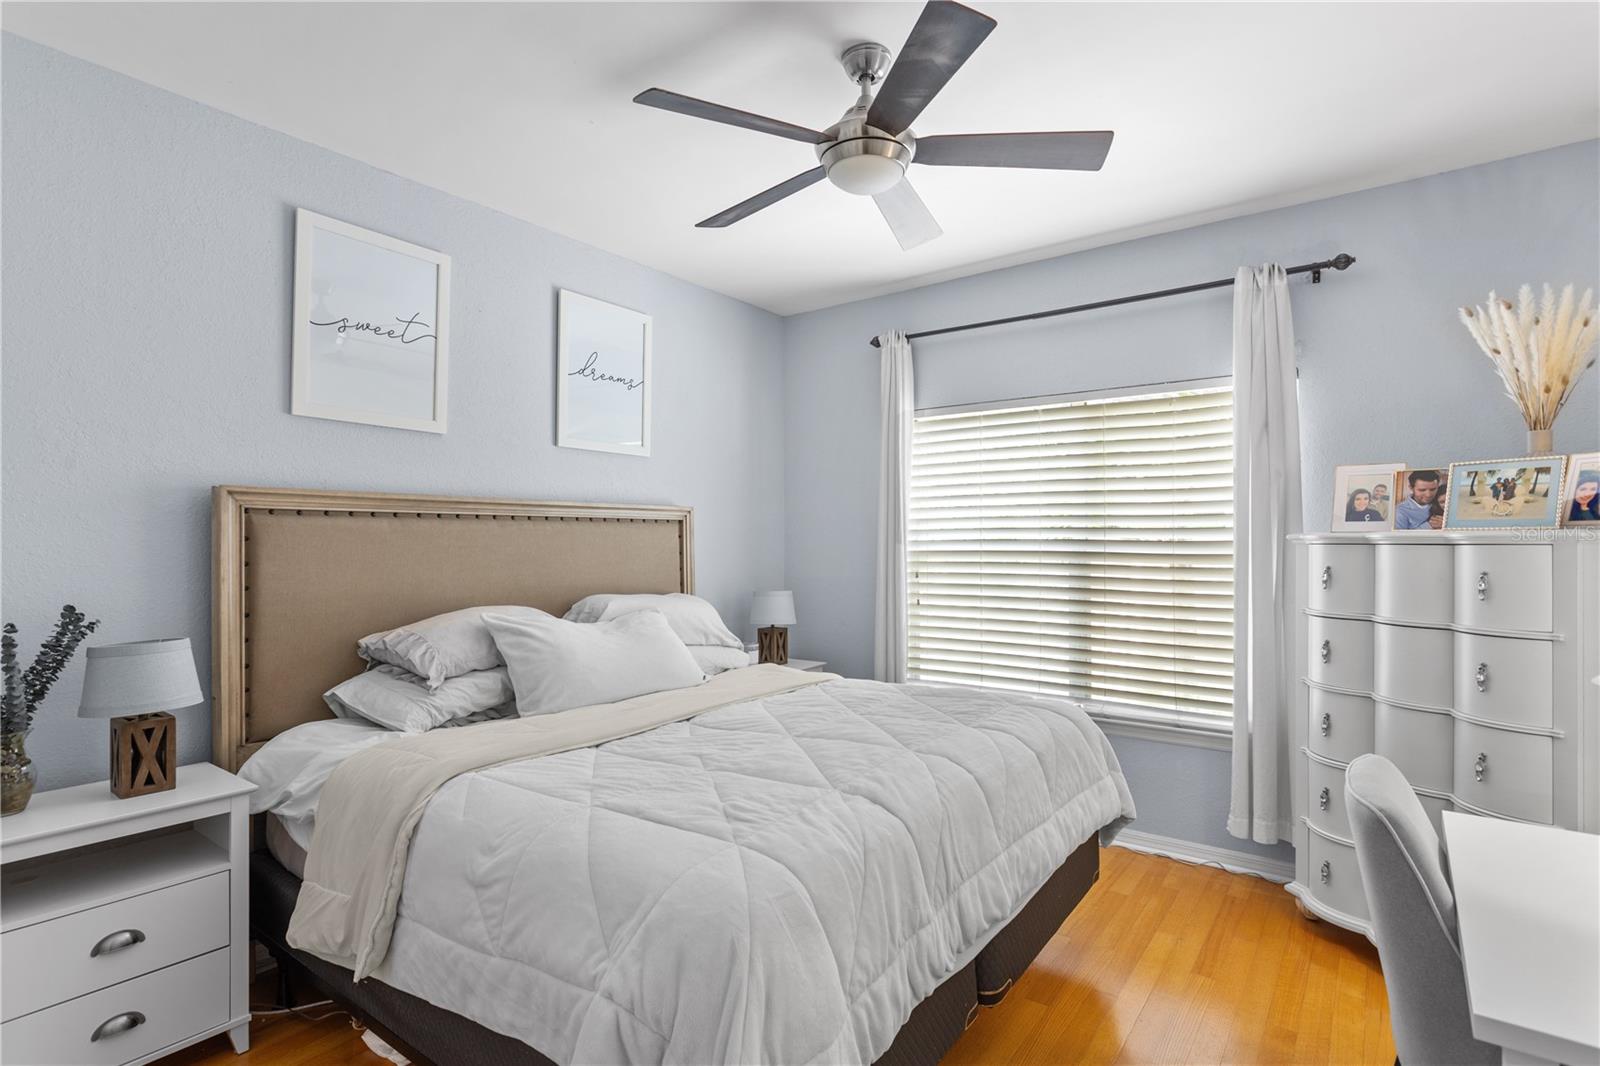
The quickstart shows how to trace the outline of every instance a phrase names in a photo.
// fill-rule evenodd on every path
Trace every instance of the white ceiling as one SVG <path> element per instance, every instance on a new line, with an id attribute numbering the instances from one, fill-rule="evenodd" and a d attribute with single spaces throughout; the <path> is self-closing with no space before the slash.
<path id="1" fill-rule="evenodd" d="M 835 57 L 846 44 L 874 38 L 897 50 L 919 12 L 919 3 L 109 3 L 5 3 L 4 29 L 785 315 L 1136 236 L 1309 200 L 1590 138 L 1600 133 L 1600 5 L 1589 3 L 1151 4 L 975 3 L 1000 25 L 915 125 L 918 133 L 1114 128 L 1118 137 L 1098 174 L 913 167 L 912 178 L 946 235 L 909 253 L 900 250 L 871 203 L 822 183 L 725 230 L 695 230 L 694 222 L 816 164 L 809 146 L 634 105 L 633 94 L 654 85 L 821 129 L 836 120 L 855 95 Z"/>

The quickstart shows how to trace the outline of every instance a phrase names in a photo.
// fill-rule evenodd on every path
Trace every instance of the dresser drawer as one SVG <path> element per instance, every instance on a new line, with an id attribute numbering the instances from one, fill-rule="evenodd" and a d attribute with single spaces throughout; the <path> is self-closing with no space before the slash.
<path id="1" fill-rule="evenodd" d="M 1549 824 L 1553 822 L 1553 743 L 1550 737 L 1504 731 L 1461 721 L 1455 721 L 1454 794 L 1461 801 L 1482 810 L 1528 821 Z"/>
<path id="2" fill-rule="evenodd" d="M 1457 633 L 1454 639 L 1456 709 L 1465 714 L 1495 721 L 1545 728 L 1553 726 L 1553 648 L 1549 641 Z"/>
<path id="3" fill-rule="evenodd" d="M 1344 789 L 1345 767 L 1325 764 L 1315 759 L 1307 759 L 1307 780 L 1309 791 L 1307 814 L 1308 821 L 1314 826 L 1341 838 L 1352 839 L 1345 802 Z"/>
<path id="4" fill-rule="evenodd" d="M 1455 549 L 1455 621 L 1463 625 L 1494 630 L 1551 631 L 1553 621 L 1552 554 L 1548 545 L 1458 545 Z"/>
<path id="5" fill-rule="evenodd" d="M 1373 612 L 1373 562 L 1372 547 L 1362 544 L 1311 544 L 1307 551 L 1309 585 L 1307 591 L 1306 605 L 1311 609 L 1336 613 L 1368 615 Z"/>
<path id="6" fill-rule="evenodd" d="M 229 977 L 227 949 L 222 949 L 4 1023 L 0 1028 L 5 1063 L 33 1066 L 112 1066 L 146 1056 L 173 1043 L 228 1022 Z"/>
<path id="7" fill-rule="evenodd" d="M 49 965 L 21 966 L 13 964 L 0 968 L 0 992 L 7 1021 L 229 944 L 229 875 L 226 871 L 1 933 L 0 950 L 7 959 L 49 959 Z"/>
<path id="8" fill-rule="evenodd" d="M 1381 618 L 1420 623 L 1449 624 L 1454 618 L 1453 554 L 1449 545 L 1422 545 L 1378 544 L 1375 549 L 1375 615 Z"/>
<path id="9" fill-rule="evenodd" d="M 1451 791 L 1453 775 L 1453 720 L 1448 714 L 1414 710 L 1375 701 L 1375 751 L 1394 763 L 1412 786 L 1447 793 Z"/>
<path id="10" fill-rule="evenodd" d="M 1310 616 L 1306 618 L 1308 642 L 1308 675 L 1312 681 L 1340 688 L 1370 691 L 1372 684 L 1373 653 L 1372 622 Z"/>
<path id="11" fill-rule="evenodd" d="M 1448 710 L 1453 704 L 1453 650 L 1452 633 L 1448 630 L 1377 624 L 1374 628 L 1374 674 L 1373 691 L 1376 698 Z"/>
<path id="12" fill-rule="evenodd" d="M 1309 748 L 1318 755 L 1346 763 L 1358 755 L 1373 751 L 1374 740 L 1374 714 L 1372 701 L 1365 697 L 1310 689 L 1308 704 L 1310 718 L 1307 732 Z"/>
<path id="13" fill-rule="evenodd" d="M 1319 902 L 1366 923 L 1369 917 L 1364 892 L 1354 847 L 1324 838 L 1313 830 L 1307 833 L 1310 859 L 1310 891 Z"/>

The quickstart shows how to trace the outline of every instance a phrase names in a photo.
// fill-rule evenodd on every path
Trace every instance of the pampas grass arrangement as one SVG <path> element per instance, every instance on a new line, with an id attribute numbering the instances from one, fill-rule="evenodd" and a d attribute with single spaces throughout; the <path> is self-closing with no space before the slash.
<path id="1" fill-rule="evenodd" d="M 1522 285 L 1516 305 L 1491 291 L 1486 305 L 1460 308 L 1460 319 L 1494 365 L 1508 393 L 1524 417 L 1529 433 L 1548 432 L 1585 370 L 1596 364 L 1591 353 L 1597 338 L 1597 317 L 1592 308 L 1593 291 L 1588 289 L 1575 307 L 1573 284 L 1563 288 L 1559 300 L 1547 283 L 1537 304 L 1531 286 Z"/>

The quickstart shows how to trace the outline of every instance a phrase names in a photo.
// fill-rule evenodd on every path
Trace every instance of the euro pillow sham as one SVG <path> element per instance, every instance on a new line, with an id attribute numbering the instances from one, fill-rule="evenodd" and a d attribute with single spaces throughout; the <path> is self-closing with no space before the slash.
<path id="1" fill-rule="evenodd" d="M 665 594 L 596 594 L 578 601 L 564 616 L 566 620 L 581 623 L 605 622 L 642 610 L 658 610 L 708 676 L 747 665 L 748 658 L 743 642 L 728 629 L 713 605 L 700 597 L 683 593 Z"/>
<path id="2" fill-rule="evenodd" d="M 449 725 L 475 716 L 492 717 L 487 713 L 514 703 L 515 693 L 508 670 L 503 666 L 467 672 L 447 679 L 436 688 L 429 688 L 423 678 L 385 663 L 345 681 L 324 694 L 324 700 L 337 718 L 361 718 L 392 731 L 414 733 Z"/>
<path id="3" fill-rule="evenodd" d="M 548 714 L 591 705 L 609 703 L 649 693 L 698 685 L 706 679 L 703 671 L 660 612 L 651 610 L 630 613 L 605 622 L 579 623 L 547 616 L 534 617 L 487 614 L 484 618 L 508 670 L 520 716 Z"/>
<path id="4" fill-rule="evenodd" d="M 509 617 L 551 617 L 545 612 L 526 606 L 500 605 L 467 608 L 438 615 L 404 626 L 366 636 L 358 642 L 357 651 L 361 658 L 372 663 L 390 665 L 422 678 L 430 689 L 437 689 L 448 679 L 471 672 L 502 666 L 503 662 L 482 618 L 487 612 Z"/>

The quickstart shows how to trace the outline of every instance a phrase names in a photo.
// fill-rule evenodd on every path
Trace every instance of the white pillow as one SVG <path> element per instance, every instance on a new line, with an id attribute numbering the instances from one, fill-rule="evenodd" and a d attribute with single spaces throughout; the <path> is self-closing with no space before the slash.
<path id="1" fill-rule="evenodd" d="M 461 674 L 445 680 L 438 688 L 430 689 L 420 677 L 385 663 L 352 678 L 325 693 L 324 700 L 338 718 L 360 717 L 395 732 L 421 732 L 510 703 L 516 695 L 508 672 L 504 666 Z"/>
<path id="2" fill-rule="evenodd" d="M 708 601 L 689 594 L 596 594 L 580 600 L 565 615 L 566 620 L 584 623 L 607 621 L 641 610 L 658 610 L 665 616 L 672 629 L 689 649 L 705 672 L 711 675 L 748 664 L 742 642 L 726 627 L 716 610 Z"/>
<path id="3" fill-rule="evenodd" d="M 610 621 L 584 624 L 549 617 L 514 617 L 489 613 L 484 619 L 508 668 L 515 691 L 518 713 L 524 716 L 552 713 L 589 705 L 609 703 L 643 694 L 699 685 L 706 677 L 659 611 L 636 611 Z"/>
<path id="4" fill-rule="evenodd" d="M 707 676 L 714 676 L 728 670 L 751 666 L 751 655 L 744 647 L 734 648 L 695 645 L 688 648 L 697 663 Z"/>
<path id="5" fill-rule="evenodd" d="M 519 606 L 489 606 L 468 608 L 437 615 L 409 625 L 366 636 L 358 642 L 358 655 L 370 662 L 392 665 L 426 680 L 428 688 L 437 689 L 448 679 L 473 671 L 491 669 L 504 664 L 482 619 L 485 612 L 510 616 L 550 616 L 534 608 Z"/>

